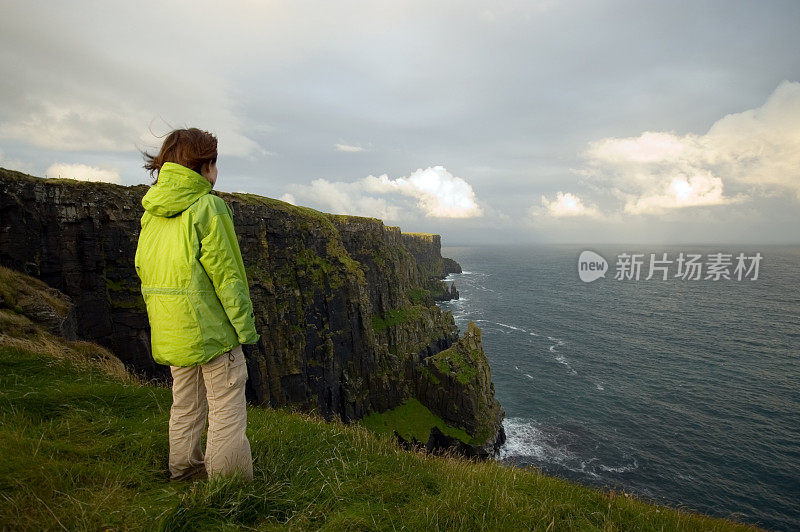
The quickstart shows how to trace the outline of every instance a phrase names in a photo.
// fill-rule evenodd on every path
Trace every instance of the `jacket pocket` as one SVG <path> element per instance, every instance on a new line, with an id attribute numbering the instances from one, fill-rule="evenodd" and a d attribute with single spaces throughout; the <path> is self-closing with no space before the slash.
<path id="1" fill-rule="evenodd" d="M 246 362 L 244 354 L 240 345 L 227 353 L 223 354 L 225 359 L 226 377 L 226 385 L 231 388 L 245 385 L 248 375 Z"/>

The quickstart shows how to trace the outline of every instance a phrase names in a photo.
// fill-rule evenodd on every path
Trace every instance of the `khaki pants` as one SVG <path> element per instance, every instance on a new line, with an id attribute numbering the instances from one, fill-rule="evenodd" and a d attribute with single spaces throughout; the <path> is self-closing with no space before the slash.
<path id="1" fill-rule="evenodd" d="M 169 468 L 172 479 L 181 480 L 198 476 L 223 474 L 238 469 L 246 478 L 253 479 L 253 469 L 250 445 L 245 433 L 246 425 L 245 386 L 248 376 L 244 354 L 240 345 L 230 351 L 222 354 L 203 365 L 188 367 L 171 366 L 173 402 L 171 409 L 169 427 Z M 205 456 L 201 448 L 201 438 L 206 422 L 208 416 L 208 429 Z"/>

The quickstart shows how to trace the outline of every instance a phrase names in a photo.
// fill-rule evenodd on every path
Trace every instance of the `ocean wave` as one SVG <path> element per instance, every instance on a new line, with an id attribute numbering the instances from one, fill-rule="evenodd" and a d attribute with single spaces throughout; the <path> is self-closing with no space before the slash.
<path id="1" fill-rule="evenodd" d="M 555 360 L 561 364 L 568 368 L 568 369 L 572 375 L 576 375 L 578 374 L 576 370 L 574 370 L 567 359 L 563 355 L 559 354 L 559 355 L 555 357 Z"/>
<path id="2" fill-rule="evenodd" d="M 639 465 L 637 460 L 628 461 L 625 456 L 620 456 L 620 464 L 604 464 L 599 457 L 583 456 L 571 450 L 565 442 L 577 438 L 574 434 L 566 431 L 544 427 L 533 419 L 513 417 L 502 420 L 506 436 L 506 441 L 499 451 L 499 460 L 521 459 L 533 462 L 541 466 L 552 465 L 595 478 L 601 478 L 604 473 L 628 473 L 637 469 Z"/>
<path id="3" fill-rule="evenodd" d="M 555 360 L 566 367 L 572 375 L 577 375 L 577 371 L 573 368 L 567 359 L 563 354 L 558 354 L 555 356 Z M 547 340 L 548 339 L 555 342 L 554 344 L 549 346 L 548 349 L 551 353 L 556 353 L 556 349 L 566 344 L 563 340 L 551 336 L 547 336 Z"/>
<path id="4" fill-rule="evenodd" d="M 550 351 L 553 352 L 557 346 L 558 347 L 565 345 L 565 343 L 563 340 L 551 337 L 548 336 L 547 338 L 552 341 L 553 341 L 557 342 L 551 346 L 550 347 Z"/>
<path id="5" fill-rule="evenodd" d="M 556 342 L 548 348 L 551 352 L 555 352 L 555 348 L 565 345 L 565 342 L 562 340 L 554 337 L 548 336 L 547 339 Z"/>
<path id="6" fill-rule="evenodd" d="M 528 332 L 524 329 L 519 327 L 498 322 L 490 320 L 482 319 L 477 319 L 479 320 L 474 320 L 472 321 L 479 322 L 484 322 L 514 330 L 517 330 L 523 332 Z"/>
<path id="7" fill-rule="evenodd" d="M 520 370 L 519 366 L 515 365 L 514 368 L 521 373 L 526 377 L 530 379 L 530 380 L 534 380 L 534 377 L 531 375 L 527 373 L 522 372 L 522 370 Z"/>
<path id="8" fill-rule="evenodd" d="M 608 466 L 601 464 L 599 466 L 600 469 L 607 472 L 619 473 L 623 473 L 632 471 L 638 468 L 638 461 L 634 458 L 633 462 L 629 464 L 625 465 L 617 466 Z"/>
<path id="9" fill-rule="evenodd" d="M 511 325 L 505 324 L 500 322 L 496 322 L 498 325 L 512 329 L 517 330 L 524 332 L 528 332 L 523 329 L 522 328 Z"/>
<path id="10" fill-rule="evenodd" d="M 493 289 L 486 287 L 482 285 L 471 285 L 473 289 L 474 288 L 478 290 L 487 291 L 497 293 L 497 291 Z"/>
<path id="11" fill-rule="evenodd" d="M 524 457 L 536 459 L 540 461 L 561 463 L 576 457 L 568 452 L 565 446 L 558 446 L 553 444 L 549 435 L 545 432 L 532 421 L 524 418 L 504 418 L 503 424 L 506 435 L 506 441 L 498 452 L 501 459 L 512 457 Z"/>

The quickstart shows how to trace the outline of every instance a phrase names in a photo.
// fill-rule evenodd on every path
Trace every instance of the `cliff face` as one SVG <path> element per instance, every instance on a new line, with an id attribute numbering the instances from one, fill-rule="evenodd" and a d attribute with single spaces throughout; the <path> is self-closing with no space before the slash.
<path id="1" fill-rule="evenodd" d="M 505 441 L 505 434 L 502 430 L 495 438 L 496 427 L 501 424 L 505 411 L 494 396 L 494 388 L 488 363 L 483 349 L 480 329 L 470 319 L 468 329 L 460 340 L 447 349 L 425 359 L 418 374 L 417 396 L 420 401 L 445 420 L 455 424 L 466 421 L 465 431 L 473 437 L 469 443 L 474 444 L 478 448 L 471 448 L 451 439 L 446 441 L 448 446 L 455 444 L 461 447 L 466 454 L 491 454 Z M 447 438 L 441 433 L 438 438 Z"/>
<path id="2" fill-rule="evenodd" d="M 248 400 L 273 406 L 294 405 L 348 421 L 396 407 L 406 399 L 417 396 L 424 405 L 453 426 L 468 429 L 471 451 L 489 455 L 503 436 L 499 418 L 489 435 L 478 431 L 479 417 L 468 408 L 455 415 L 442 404 L 443 396 L 460 403 L 495 404 L 493 388 L 484 386 L 452 387 L 439 397 L 419 389 L 427 359 L 463 342 L 451 314 L 438 308 L 428 287 L 429 263 L 444 263 L 432 255 L 421 264 L 398 227 L 385 226 L 380 219 L 329 214 L 256 195 L 214 192 L 231 206 L 253 300 L 259 343 L 244 346 L 249 365 Z M 143 209 L 140 202 L 148 185 L 126 186 L 61 179 L 40 179 L 0 168 L 0 264 L 33 276 L 69 295 L 75 306 L 75 334 L 80 338 L 94 341 L 113 351 L 128 368 L 149 377 L 169 379 L 169 368 L 155 364 L 150 354 L 149 325 L 133 263 Z M 490 375 L 485 358 L 477 357 L 478 373 Z"/>
<path id="3" fill-rule="evenodd" d="M 423 280 L 425 288 L 430 291 L 434 300 L 439 301 L 458 299 L 459 295 L 454 282 L 449 286 L 440 280 L 444 278 L 450 273 L 461 273 L 461 266 L 452 259 L 441 256 L 441 238 L 439 234 L 425 233 L 402 233 L 403 243 L 416 260 L 418 270 Z"/>

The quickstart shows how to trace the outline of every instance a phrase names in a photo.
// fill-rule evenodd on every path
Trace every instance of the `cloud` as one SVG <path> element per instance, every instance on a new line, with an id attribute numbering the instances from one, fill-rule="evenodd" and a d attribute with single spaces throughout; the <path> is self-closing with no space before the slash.
<path id="1" fill-rule="evenodd" d="M 28 163 L 16 158 L 12 159 L 6 158 L 2 150 L 0 150 L 0 166 L 9 169 L 19 171 L 30 174 L 34 173 L 34 168 L 32 164 Z"/>
<path id="2" fill-rule="evenodd" d="M 676 175 L 664 188 L 660 193 L 654 193 L 631 198 L 625 203 L 624 212 L 631 214 L 642 214 L 660 212 L 665 210 L 683 207 L 719 205 L 737 202 L 744 200 L 745 196 L 739 196 L 735 198 L 725 197 L 723 193 L 723 184 L 721 179 L 713 176 L 709 171 L 691 176 L 683 175 Z"/>
<path id="3" fill-rule="evenodd" d="M 590 143 L 584 154 L 588 165 L 578 172 L 595 182 L 607 184 L 615 195 L 624 200 L 624 212 L 632 214 L 658 213 L 685 207 L 719 205 L 739 202 L 756 195 L 774 195 L 791 190 L 800 200 L 800 83 L 785 81 L 778 86 L 761 107 L 725 116 L 702 135 L 647 131 L 636 137 L 603 139 Z M 726 195 L 724 191 L 729 185 L 742 189 L 743 193 L 733 196 Z"/>
<path id="4" fill-rule="evenodd" d="M 136 152 L 137 147 L 153 150 L 159 147 L 165 133 L 174 128 L 195 126 L 211 131 L 218 136 L 220 154 L 246 157 L 265 152 L 250 136 L 250 116 L 239 112 L 241 96 L 229 79 L 218 73 L 205 73 L 201 81 L 185 72 L 207 72 L 208 65 L 217 62 L 198 49 L 196 54 L 181 53 L 177 45 L 167 54 L 157 53 L 160 40 L 147 33 L 144 38 L 127 40 L 121 34 L 111 42 L 96 34 L 89 36 L 79 28 L 80 12 L 53 5 L 52 17 L 45 19 L 31 6 L 8 7 L 7 19 L 0 22 L 0 45 L 4 51 L 0 56 L 0 69 L 7 74 L 0 81 L 0 138 L 50 150 Z M 142 21 L 143 15 L 130 7 L 125 7 L 113 18 L 131 21 L 121 32 L 138 32 L 132 24 L 135 19 Z M 31 30 L 39 25 L 40 39 L 30 40 Z M 196 29 L 180 29 L 186 35 L 195 35 Z M 181 67 L 177 71 L 174 67 L 178 56 Z M 108 46 L 97 47 L 99 41 L 107 42 Z M 189 41 L 176 36 L 175 41 Z"/>
<path id="5" fill-rule="evenodd" d="M 373 196 L 367 194 L 364 180 L 353 182 L 330 181 L 322 178 L 313 180 L 310 185 L 290 185 L 293 193 L 288 193 L 283 196 L 291 198 L 297 205 L 297 198 L 301 198 L 302 202 L 324 211 L 339 214 L 349 214 L 375 217 L 385 220 L 400 220 L 401 210 L 400 205 L 392 204 L 385 198 Z"/>
<path id="6" fill-rule="evenodd" d="M 135 102 L 139 96 L 127 87 L 107 87 L 108 94 L 101 97 L 93 95 L 41 95 L 34 89 L 29 91 L 24 101 L 12 109 L 6 109 L 5 118 L 0 125 L 0 138 L 19 141 L 42 148 L 66 151 L 101 151 L 134 152 L 138 146 L 144 146 L 153 151 L 157 151 L 165 135 L 174 128 L 199 126 L 210 131 L 219 137 L 219 154 L 244 157 L 257 153 L 266 155 L 265 150 L 241 132 L 237 121 L 224 106 L 216 106 L 212 101 L 222 99 L 209 91 L 196 91 L 195 98 L 206 102 L 198 102 L 197 107 L 210 107 L 211 111 L 203 117 L 203 124 L 185 123 L 186 118 L 193 118 L 195 114 L 190 105 L 181 100 L 181 95 L 171 91 L 151 99 L 160 102 L 150 109 L 147 104 Z"/>
<path id="7" fill-rule="evenodd" d="M 445 218 L 469 218 L 483 216 L 483 210 L 477 203 L 474 191 L 467 181 L 453 175 L 441 165 L 417 170 L 407 177 L 391 179 L 385 174 L 377 177 L 370 175 L 358 181 L 346 182 L 316 179 L 309 185 L 290 184 L 291 195 L 287 193 L 283 197 L 299 198 L 330 212 L 378 217 L 387 220 L 399 220 L 404 213 L 417 211 L 428 217 Z"/>
<path id="8" fill-rule="evenodd" d="M 482 216 L 483 212 L 481 208 L 477 203 L 473 189 L 467 182 L 460 178 L 454 176 L 442 166 L 436 166 L 417 170 L 407 178 L 390 179 L 385 174 L 378 177 L 370 176 L 364 178 L 364 182 L 370 190 L 377 192 L 398 192 L 418 199 L 418 207 L 425 212 L 426 216 L 448 218 L 468 218 Z"/>
<path id="9" fill-rule="evenodd" d="M 128 108 L 121 103 L 116 109 L 105 109 L 99 105 L 74 100 L 57 102 L 55 98 L 50 100 L 40 99 L 35 95 L 31 95 L 24 107 L 17 109 L 10 119 L 0 124 L 0 138 L 19 140 L 40 147 L 61 150 L 128 151 L 135 149 L 135 142 L 145 138 L 136 127 L 136 121 Z"/>
<path id="10" fill-rule="evenodd" d="M 359 152 L 364 152 L 365 148 L 358 146 L 338 143 L 334 145 L 334 146 L 337 151 L 354 153 Z"/>
<path id="11" fill-rule="evenodd" d="M 733 180 L 714 166 L 699 166 L 722 183 L 722 196 L 695 166 L 642 185 L 617 176 L 617 162 L 579 159 L 589 140 L 628 136 L 631 143 L 649 131 L 687 149 L 686 133 L 707 134 L 711 125 L 728 113 L 759 107 L 784 76 L 797 80 L 797 58 L 791 47 L 800 3 L 744 3 L 739 10 L 698 10 L 695 24 L 676 35 L 687 9 L 675 3 L 577 2 L 432 3 L 419 0 L 349 4 L 235 1 L 234 9 L 227 3 L 202 2 L 202 8 L 189 10 L 175 2 L 77 3 L 4 2 L 0 25 L 0 124 L 5 130 L 0 143 L 8 158 L 32 162 L 38 176 L 54 161 L 113 164 L 126 182 L 149 182 L 135 147 L 154 150 L 170 127 L 197 126 L 216 133 L 221 143 L 220 185 L 279 197 L 291 182 L 308 185 L 316 177 L 349 182 L 386 172 L 393 178 L 410 175 L 413 161 L 441 164 L 468 181 L 478 194 L 483 217 L 458 220 L 426 217 L 414 195 L 347 190 L 354 197 L 382 198 L 403 215 L 459 241 L 517 241 L 520 218 L 533 203 L 544 212 L 540 196 L 557 201 L 556 191 L 569 192 L 603 212 L 603 224 L 618 213 L 648 234 L 654 229 L 649 219 L 626 214 L 624 209 L 665 210 L 659 221 L 669 218 L 695 236 L 709 226 L 700 217 L 707 214 L 718 235 L 736 234 L 719 220 L 729 214 L 745 218 L 745 207 L 761 212 L 767 220 L 758 229 L 765 238 L 781 235 L 795 242 L 798 213 L 793 193 L 768 199 L 755 194 L 778 194 L 787 187 Z M 678 175 L 699 187 L 697 196 L 706 206 L 669 207 L 670 184 Z M 545 217 L 555 226 L 585 236 L 586 219 L 578 216 Z M 598 175 L 597 181 L 565 182 L 570 169 L 584 166 Z M 478 230 L 510 218 L 507 231 L 482 237 Z M 754 199 L 746 205 L 707 205 L 745 193 Z M 610 239 L 627 238 L 627 224 L 600 234 Z M 654 168 L 669 162 L 640 163 L 651 180 Z M 85 7 L 91 5 L 93 30 L 86 32 Z M 334 144 L 364 148 L 363 152 L 339 152 Z M 515 54 L 514 50 L 549 50 L 553 53 Z M 310 201 L 293 190 L 300 205 Z M 66 156 L 52 150 L 74 150 Z M 679 36 L 654 40 L 653 35 Z M 348 208 L 366 208 L 366 201 Z M 523 238 L 534 237 L 526 227 Z"/>
<path id="12" fill-rule="evenodd" d="M 116 169 L 103 169 L 96 167 L 80 164 L 53 163 L 46 171 L 45 175 L 52 178 L 53 177 L 74 179 L 82 181 L 100 181 L 121 184 L 120 172 Z"/>
<path id="13" fill-rule="evenodd" d="M 285 193 L 277 199 L 289 203 L 293 205 L 297 205 L 297 201 L 294 195 L 293 195 L 289 193 Z"/>
<path id="14" fill-rule="evenodd" d="M 582 216 L 599 218 L 602 215 L 595 205 L 586 205 L 582 199 L 571 193 L 558 191 L 555 199 L 551 200 L 544 195 L 541 196 L 541 207 L 533 207 L 528 211 L 535 216 L 547 215 L 555 218 L 570 217 L 578 217 Z"/>

